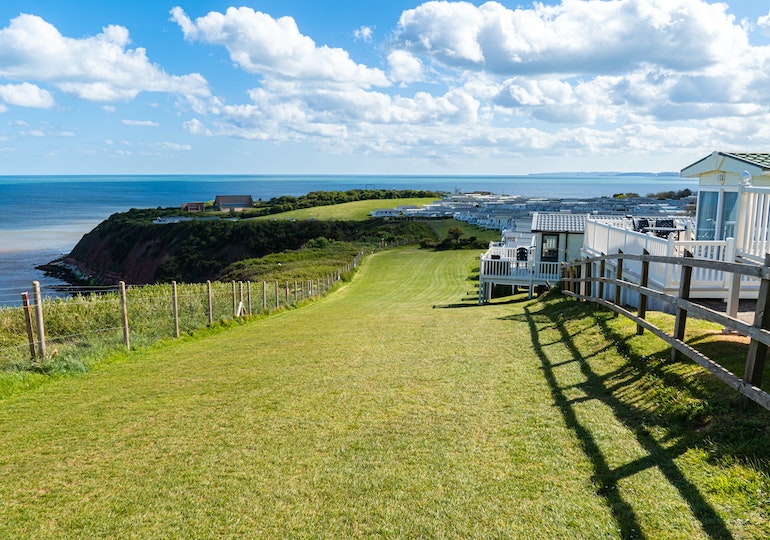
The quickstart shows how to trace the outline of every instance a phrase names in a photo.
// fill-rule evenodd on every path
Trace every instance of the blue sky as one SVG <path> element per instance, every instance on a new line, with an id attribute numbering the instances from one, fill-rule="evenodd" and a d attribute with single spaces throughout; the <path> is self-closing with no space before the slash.
<path id="1" fill-rule="evenodd" d="M 756 1 L 650 0 L 596 0 L 465 2 L 266 0 L 253 1 L 5 0 L 0 5 L 0 174 L 518 174 L 561 171 L 676 171 L 714 150 L 770 152 L 770 4 Z"/>

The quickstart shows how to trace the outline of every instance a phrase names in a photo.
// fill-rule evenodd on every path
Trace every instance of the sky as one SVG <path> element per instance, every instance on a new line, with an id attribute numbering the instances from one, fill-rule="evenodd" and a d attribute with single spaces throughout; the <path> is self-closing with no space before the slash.
<path id="1" fill-rule="evenodd" d="M 455 1 L 261 0 L 235 2 L 214 0 L 4 0 L 0 5 L 0 175 L 73 174 L 314 174 L 496 175 L 588 171 L 677 171 L 714 151 L 770 151 L 770 2 L 753 0 L 592 0 L 459 2 Z"/>

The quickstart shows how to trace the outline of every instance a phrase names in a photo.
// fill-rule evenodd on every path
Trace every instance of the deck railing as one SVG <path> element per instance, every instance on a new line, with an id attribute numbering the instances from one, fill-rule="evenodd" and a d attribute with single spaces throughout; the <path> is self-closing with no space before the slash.
<path id="1" fill-rule="evenodd" d="M 480 276 L 488 281 L 496 281 L 495 278 L 501 283 L 509 280 L 532 281 L 538 282 L 549 281 L 554 283 L 559 280 L 560 272 L 560 263 L 554 262 L 518 261 L 513 258 L 508 258 L 490 259 L 482 258 L 480 265 Z"/>
<path id="2" fill-rule="evenodd" d="M 762 264 L 766 253 L 770 252 L 770 190 L 766 187 L 740 186 L 739 191 L 739 205 L 738 220 L 736 224 L 736 254 L 743 259 Z"/>
<path id="3" fill-rule="evenodd" d="M 589 218 L 586 222 L 583 252 L 585 256 L 592 257 L 621 252 L 640 255 L 644 253 L 655 256 L 666 257 L 681 257 L 687 252 L 691 253 L 694 258 L 712 261 L 731 262 L 736 261 L 736 243 L 732 238 L 722 241 L 691 241 L 679 240 L 674 237 L 664 238 L 631 230 L 607 221 L 594 221 Z M 691 289 L 695 295 L 719 298 L 728 298 L 732 276 L 713 268 L 694 268 Z M 649 267 L 649 283 L 661 290 L 676 290 L 679 286 L 681 270 L 674 265 L 652 262 Z M 756 294 L 759 284 L 757 280 L 743 275 L 741 290 L 746 299 Z M 626 272 L 637 276 L 641 275 L 641 262 L 629 260 Z"/>

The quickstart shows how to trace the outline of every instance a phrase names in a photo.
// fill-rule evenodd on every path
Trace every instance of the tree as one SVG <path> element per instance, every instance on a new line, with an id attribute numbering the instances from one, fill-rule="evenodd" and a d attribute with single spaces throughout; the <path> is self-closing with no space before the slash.
<path id="1" fill-rule="evenodd" d="M 449 228 L 448 232 L 448 236 L 453 239 L 456 243 L 459 243 L 459 238 L 465 234 L 463 230 L 459 227 L 458 226 L 454 226 Z"/>

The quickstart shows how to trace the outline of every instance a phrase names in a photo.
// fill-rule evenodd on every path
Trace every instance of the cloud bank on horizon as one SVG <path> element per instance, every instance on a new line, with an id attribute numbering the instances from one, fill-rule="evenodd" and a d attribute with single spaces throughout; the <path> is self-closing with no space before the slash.
<path id="1" fill-rule="evenodd" d="M 563 170 L 676 170 L 715 149 L 770 151 L 770 8 L 700 0 L 566 0 L 515 7 L 513 2 L 428 1 L 402 10 L 398 18 L 334 29 L 348 37 L 330 45 L 304 32 L 296 17 L 245 6 L 199 11 L 180 2 L 154 24 L 170 46 L 132 43 L 131 28 L 115 22 L 84 34 L 67 35 L 42 14 L 24 13 L 11 17 L 0 30 L 0 123 L 0 150 L 7 173 L 90 172 L 448 173 L 518 173 Z"/>

